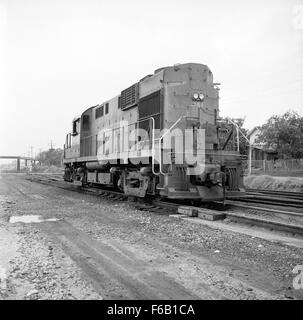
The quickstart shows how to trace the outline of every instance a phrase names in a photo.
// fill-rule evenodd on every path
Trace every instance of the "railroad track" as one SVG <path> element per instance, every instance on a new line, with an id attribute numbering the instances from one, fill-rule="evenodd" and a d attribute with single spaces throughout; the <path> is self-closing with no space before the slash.
<path id="1" fill-rule="evenodd" d="M 28 174 L 27 179 L 47 185 L 51 185 L 71 191 L 94 195 L 110 200 L 117 201 L 129 201 L 134 202 L 136 210 L 149 211 L 158 214 L 164 215 L 177 214 L 179 206 L 186 206 L 191 208 L 202 209 L 215 212 L 224 212 L 225 218 L 227 218 L 231 221 L 266 228 L 272 230 L 277 230 L 295 234 L 303 235 L 303 213 L 301 212 L 280 210 L 271 208 L 246 205 L 241 204 L 241 202 L 233 200 L 227 200 L 224 205 L 220 202 L 215 202 L 198 207 L 193 205 L 187 201 L 182 201 L 175 202 L 168 200 L 161 200 L 154 198 L 143 199 L 127 196 L 122 193 L 111 188 L 89 187 L 77 186 L 63 181 L 62 177 L 51 175 Z M 238 212 L 234 211 L 238 208 L 242 208 L 262 211 L 263 212 L 270 212 L 282 216 L 300 219 L 302 223 L 295 224 L 291 223 L 287 223 L 270 219 L 266 219 L 255 216 L 251 216 Z"/>
<path id="2" fill-rule="evenodd" d="M 303 193 L 296 193 L 281 191 L 267 190 L 247 189 L 247 196 L 242 198 L 230 199 L 228 200 L 233 200 L 239 202 L 251 203 L 262 204 L 273 206 L 278 206 L 296 208 L 303 210 Z"/>
<path id="3" fill-rule="evenodd" d="M 239 198 L 228 198 L 228 200 L 233 200 L 239 202 L 252 203 L 268 205 L 273 206 L 279 206 L 291 208 L 298 208 L 303 210 L 303 201 L 295 199 L 272 197 L 254 196 L 248 195 L 247 197 Z"/>
<path id="4" fill-rule="evenodd" d="M 261 195 L 259 194 L 266 195 L 270 195 L 278 197 L 283 197 L 292 199 L 301 200 L 303 201 L 303 192 L 299 192 L 281 191 L 276 190 L 260 189 L 247 189 L 245 190 L 249 193 L 247 194 L 257 195 Z"/>

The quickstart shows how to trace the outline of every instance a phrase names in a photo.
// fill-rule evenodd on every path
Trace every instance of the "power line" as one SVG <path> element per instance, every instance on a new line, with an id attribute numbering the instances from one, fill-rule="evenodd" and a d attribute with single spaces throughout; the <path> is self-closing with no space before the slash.
<path id="1" fill-rule="evenodd" d="M 292 85 L 298 82 L 298 81 L 302 81 L 303 79 L 303 78 L 299 79 L 298 79 L 293 82 L 291 82 L 287 84 L 287 83 L 282 85 L 271 87 L 273 88 L 266 88 L 262 90 L 261 89 L 258 93 L 258 95 L 271 91 L 276 90 L 280 88 L 285 88 L 285 86 L 290 85 Z M 227 98 L 227 100 L 230 100 L 241 99 L 241 96 L 236 96 L 238 97 Z M 303 87 L 302 88 L 303 90 Z"/>
<path id="2" fill-rule="evenodd" d="M 263 68 L 258 71 L 258 75 L 255 77 L 251 78 L 247 78 L 244 79 L 244 83 L 248 81 L 257 81 L 260 79 L 269 78 L 271 79 L 276 76 L 277 72 L 279 74 L 283 74 L 283 77 L 286 78 L 292 78 L 292 77 L 294 73 L 291 68 L 287 65 L 284 65 L 284 67 L 276 68 L 275 69 L 271 68 L 272 69 L 267 70 Z M 298 56 L 299 56 L 301 61 L 297 63 L 296 70 L 300 70 L 301 69 L 299 66 L 303 65 L 302 53 L 300 52 L 298 52 Z M 273 73 L 275 73 L 274 75 L 273 77 Z M 218 82 L 222 82 L 222 79 L 221 81 Z M 298 75 L 301 76 L 301 74 Z M 289 72 L 290 70 L 290 74 Z M 245 76 L 246 77 L 246 73 Z"/>
<path id="3" fill-rule="evenodd" d="M 270 87 L 272 88 L 266 88 L 262 90 L 261 91 L 260 89 L 261 93 L 270 91 L 275 90 L 280 88 L 284 88 L 286 86 L 292 85 L 297 83 L 298 82 L 303 80 L 303 78 L 299 79 L 298 79 L 291 82 L 286 83 L 276 86 Z M 239 98 L 239 96 L 235 97 L 231 99 L 238 98 Z"/>
<path id="4" fill-rule="evenodd" d="M 257 94 L 252 97 L 248 97 L 241 99 L 231 99 L 223 100 L 222 103 L 235 103 L 240 102 L 257 99 L 268 98 L 272 95 L 277 96 L 285 95 L 297 92 L 303 91 L 303 86 L 302 88 L 295 90 L 289 90 L 285 92 L 272 93 L 268 94 Z"/>

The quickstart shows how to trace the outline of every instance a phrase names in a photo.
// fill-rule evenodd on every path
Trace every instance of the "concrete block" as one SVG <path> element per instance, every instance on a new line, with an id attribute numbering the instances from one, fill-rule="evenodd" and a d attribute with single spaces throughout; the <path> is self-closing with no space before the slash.
<path id="1" fill-rule="evenodd" d="M 186 215 L 190 217 L 196 217 L 198 216 L 198 212 L 197 208 L 193 207 L 180 206 L 179 205 L 177 213 L 178 212 L 180 214 Z"/>
<path id="2" fill-rule="evenodd" d="M 200 208 L 196 211 L 198 211 L 198 217 L 205 220 L 215 221 L 217 220 L 221 220 L 225 218 L 225 214 L 223 213 L 219 213 L 211 210 Z"/>

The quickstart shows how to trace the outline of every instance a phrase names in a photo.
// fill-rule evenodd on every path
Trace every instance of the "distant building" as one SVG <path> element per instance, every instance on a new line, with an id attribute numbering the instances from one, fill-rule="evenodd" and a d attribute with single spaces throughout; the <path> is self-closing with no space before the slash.
<path id="1" fill-rule="evenodd" d="M 257 126 L 248 132 L 247 136 L 249 140 L 252 147 L 252 160 L 270 160 L 277 159 L 277 152 L 274 150 L 270 148 L 266 148 L 265 144 L 263 143 L 257 142 L 257 140 L 260 134 L 260 127 Z"/>

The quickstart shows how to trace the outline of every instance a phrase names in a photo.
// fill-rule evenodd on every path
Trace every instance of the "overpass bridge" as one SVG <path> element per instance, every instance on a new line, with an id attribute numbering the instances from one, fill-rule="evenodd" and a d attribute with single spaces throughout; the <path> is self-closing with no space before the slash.
<path id="1" fill-rule="evenodd" d="M 17 171 L 20 171 L 20 168 L 21 160 L 24 160 L 25 162 L 25 166 L 29 165 L 28 164 L 28 160 L 29 161 L 33 164 L 34 164 L 39 161 L 35 159 L 36 158 L 21 156 L 1 156 L 0 154 L 0 159 L 8 159 L 17 160 Z"/>

